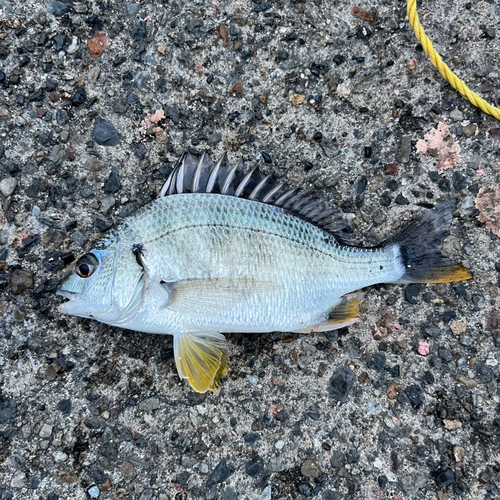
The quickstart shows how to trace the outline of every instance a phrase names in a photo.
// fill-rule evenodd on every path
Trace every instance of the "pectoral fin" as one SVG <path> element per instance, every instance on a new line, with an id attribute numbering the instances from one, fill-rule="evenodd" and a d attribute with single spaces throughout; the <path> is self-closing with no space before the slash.
<path id="1" fill-rule="evenodd" d="M 226 309 L 231 306 L 265 293 L 274 292 L 283 288 L 273 283 L 274 282 L 246 279 L 214 278 L 216 279 L 192 279 L 166 283 L 162 284 L 168 291 L 170 296 L 167 308 L 173 310 L 184 313 L 203 315 Z"/>
<path id="2" fill-rule="evenodd" d="M 361 320 L 358 309 L 363 296 L 362 292 L 345 296 L 340 304 L 339 304 L 332 310 L 328 319 L 321 323 L 296 331 L 296 333 L 301 333 L 324 332 L 339 329 L 353 324 Z"/>
<path id="3" fill-rule="evenodd" d="M 218 387 L 218 383 L 221 377 L 227 373 L 227 364 L 228 360 L 227 351 L 227 343 L 225 338 L 222 334 L 216 333 L 188 333 L 176 335 L 174 339 L 174 353 L 178 372 L 180 377 L 187 380 L 196 392 L 203 393 L 208 390 L 215 391 Z"/>

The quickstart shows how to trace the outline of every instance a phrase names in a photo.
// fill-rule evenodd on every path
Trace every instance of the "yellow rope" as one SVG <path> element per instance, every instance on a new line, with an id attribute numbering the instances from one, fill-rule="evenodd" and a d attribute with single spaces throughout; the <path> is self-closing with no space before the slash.
<path id="1" fill-rule="evenodd" d="M 410 23 L 414 31 L 417 38 L 421 44 L 425 52 L 433 64 L 439 71 L 444 78 L 459 92 L 475 106 L 481 109 L 481 110 L 499 120 L 500 120 L 500 109 L 491 105 L 466 86 L 464 82 L 459 79 L 443 61 L 440 56 L 433 47 L 432 43 L 425 33 L 418 16 L 416 6 L 416 0 L 408 0 L 407 5 L 407 11 Z"/>

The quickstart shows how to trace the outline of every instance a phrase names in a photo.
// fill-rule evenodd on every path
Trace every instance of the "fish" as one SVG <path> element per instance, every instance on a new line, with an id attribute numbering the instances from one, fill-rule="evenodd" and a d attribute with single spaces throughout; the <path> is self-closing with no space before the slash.
<path id="1" fill-rule="evenodd" d="M 226 153 L 215 163 L 206 151 L 198 161 L 190 152 L 184 152 L 160 191 L 158 198 L 123 220 L 116 228 L 103 235 L 93 248 L 78 259 L 56 292 L 67 300 L 57 306 L 60 313 L 93 319 L 114 326 L 146 333 L 172 335 L 175 361 L 178 373 L 197 392 L 216 391 L 228 369 L 228 346 L 225 333 L 324 332 L 348 326 L 360 320 L 359 311 L 363 288 L 380 283 L 441 283 L 471 279 L 469 270 L 440 253 L 444 238 L 448 235 L 456 202 L 450 199 L 441 202 L 377 246 L 368 248 L 351 246 L 352 233 L 342 212 L 319 196 L 279 182 L 273 174 L 263 175 L 258 168 L 247 172 L 241 159 L 232 167 Z"/>

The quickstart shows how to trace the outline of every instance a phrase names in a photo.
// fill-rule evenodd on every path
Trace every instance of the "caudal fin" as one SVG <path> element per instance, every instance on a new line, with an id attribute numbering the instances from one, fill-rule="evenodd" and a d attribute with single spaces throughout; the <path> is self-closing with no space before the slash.
<path id="1" fill-rule="evenodd" d="M 449 234 L 449 227 L 452 221 L 455 204 L 454 200 L 447 200 L 439 204 L 405 227 L 398 233 L 387 240 L 383 245 L 388 246 L 395 245 L 399 246 L 402 262 L 406 271 L 397 283 L 439 283 L 461 281 L 466 280 L 472 277 L 468 270 L 463 266 L 440 254 L 444 238 Z"/>

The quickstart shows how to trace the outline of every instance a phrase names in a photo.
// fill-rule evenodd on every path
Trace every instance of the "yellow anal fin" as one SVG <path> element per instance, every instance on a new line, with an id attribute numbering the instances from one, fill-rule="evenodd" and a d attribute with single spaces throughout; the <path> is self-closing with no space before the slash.
<path id="1" fill-rule="evenodd" d="M 208 390 L 215 391 L 218 387 L 219 379 L 227 373 L 227 365 L 228 361 L 227 350 L 227 343 L 225 338 L 222 334 L 216 333 L 187 333 L 183 334 L 175 335 L 174 342 L 174 353 L 178 372 L 180 377 L 187 380 L 196 392 L 203 393 Z"/>
<path id="2" fill-rule="evenodd" d="M 353 324 L 361 320 L 358 309 L 363 297 L 363 293 L 356 293 L 345 296 L 339 304 L 332 310 L 328 319 L 321 323 L 296 331 L 296 333 L 301 333 L 324 332 L 339 329 Z"/>
<path id="3" fill-rule="evenodd" d="M 442 283 L 464 281 L 472 278 L 471 273 L 463 266 L 459 264 L 454 264 L 456 265 L 430 267 L 423 276 L 419 276 L 418 278 L 413 278 L 411 282 L 432 283 Z"/>

